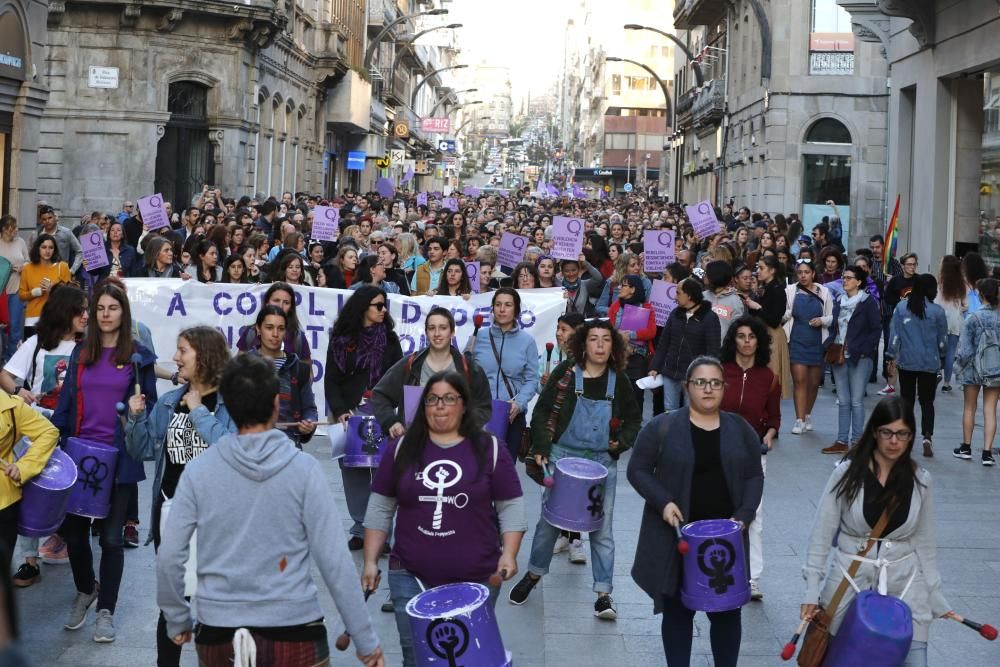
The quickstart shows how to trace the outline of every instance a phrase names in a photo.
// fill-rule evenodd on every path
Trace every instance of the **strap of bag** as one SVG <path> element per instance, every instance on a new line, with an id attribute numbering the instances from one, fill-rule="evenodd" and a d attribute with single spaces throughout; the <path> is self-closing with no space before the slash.
<path id="1" fill-rule="evenodd" d="M 861 561 L 855 559 L 849 567 L 847 571 L 847 576 L 842 579 L 826 610 L 831 618 L 835 616 L 837 609 L 845 594 L 849 585 L 849 578 L 853 579 L 861 565 Z M 890 517 L 890 509 L 888 506 L 883 512 L 870 534 L 867 545 L 856 554 L 860 557 L 865 557 L 882 535 L 886 528 Z"/>
<path id="2" fill-rule="evenodd" d="M 556 424 L 564 402 L 565 398 L 573 373 L 573 367 L 569 367 L 557 384 L 557 390 L 546 426 L 546 430 L 548 431 L 550 440 L 554 440 Z"/>
<path id="3" fill-rule="evenodd" d="M 37 362 L 37 357 L 41 348 L 40 339 L 36 339 L 36 346 L 32 356 L 32 358 L 27 375 L 24 379 L 22 387 L 29 391 L 33 391 L 32 382 L 36 368 Z"/>
<path id="4" fill-rule="evenodd" d="M 516 394 L 514 390 L 511 382 L 502 368 L 501 359 L 499 353 L 495 344 L 495 340 L 491 332 L 488 332 L 492 350 L 498 366 L 498 371 L 512 400 Z"/>

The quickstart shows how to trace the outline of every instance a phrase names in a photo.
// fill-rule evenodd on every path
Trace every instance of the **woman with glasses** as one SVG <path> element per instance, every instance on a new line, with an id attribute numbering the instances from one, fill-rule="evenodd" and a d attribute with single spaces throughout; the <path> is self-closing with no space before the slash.
<path id="1" fill-rule="evenodd" d="M 668 666 L 688 667 L 691 657 L 694 611 L 685 606 L 680 595 L 681 564 L 675 528 L 696 520 L 731 519 L 741 524 L 745 553 L 749 551 L 747 527 L 753 522 L 762 497 L 761 438 L 742 416 L 721 410 L 725 393 L 736 389 L 726 386 L 724 366 L 713 357 L 696 357 L 687 368 L 684 377 L 690 407 L 654 417 L 640 432 L 628 468 L 628 480 L 645 501 L 632 573 L 633 580 L 653 599 L 655 613 L 662 613 L 661 636 Z M 736 667 L 741 640 L 741 609 L 708 613 L 713 657 L 716 667 Z"/>
<path id="2" fill-rule="evenodd" d="M 386 292 L 372 285 L 364 285 L 353 293 L 343 305 L 330 333 L 325 369 L 324 385 L 331 421 L 335 420 L 345 427 L 349 418 L 359 407 L 388 369 L 402 358 L 400 340 L 394 330 L 394 322 L 389 313 Z M 364 531 L 363 523 L 370 490 L 371 474 L 367 469 L 345 467 L 340 463 L 346 501 L 353 523 L 348 544 L 351 550 L 360 550 L 363 546 Z"/>
<path id="3" fill-rule="evenodd" d="M 803 619 L 812 618 L 821 606 L 828 607 L 851 564 L 861 564 L 847 586 L 830 625 L 830 635 L 835 635 L 858 590 L 873 590 L 902 599 L 912 612 L 913 639 L 905 667 L 926 667 L 929 628 L 933 619 L 953 616 L 952 607 L 945 597 L 937 564 L 933 493 L 931 475 L 912 460 L 915 419 L 910 404 L 899 397 L 886 397 L 876 405 L 856 446 L 852 448 L 830 477 L 820 499 L 803 569 L 807 587 L 800 612 Z M 879 528 L 877 535 L 873 545 L 871 535 Z M 827 565 L 832 550 L 833 561 Z"/>
<path id="4" fill-rule="evenodd" d="M 797 435 L 812 430 L 811 414 L 822 378 L 824 359 L 824 343 L 829 337 L 829 328 L 833 322 L 833 296 L 826 287 L 815 282 L 816 271 L 811 258 L 800 258 L 796 263 L 797 283 L 786 288 L 786 309 L 783 319 L 785 333 L 789 341 L 789 353 L 794 391 L 795 422 L 790 433 Z"/>

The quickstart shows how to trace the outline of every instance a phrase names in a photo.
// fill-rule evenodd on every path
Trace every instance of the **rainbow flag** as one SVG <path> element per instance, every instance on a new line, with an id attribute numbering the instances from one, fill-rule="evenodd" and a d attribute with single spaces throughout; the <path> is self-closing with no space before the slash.
<path id="1" fill-rule="evenodd" d="M 898 194 L 895 206 L 884 239 L 882 260 L 884 273 L 888 274 L 890 260 L 896 255 L 899 232 L 898 220 L 900 204 L 900 197 Z"/>

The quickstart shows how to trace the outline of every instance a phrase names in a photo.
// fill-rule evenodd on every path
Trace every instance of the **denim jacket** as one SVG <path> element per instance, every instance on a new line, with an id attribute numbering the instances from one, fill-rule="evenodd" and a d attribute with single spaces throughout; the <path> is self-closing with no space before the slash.
<path id="1" fill-rule="evenodd" d="M 926 301 L 924 318 L 920 319 L 908 310 L 908 300 L 903 300 L 896 306 L 891 320 L 889 344 L 886 351 L 886 360 L 895 360 L 898 368 L 906 371 L 935 373 L 942 368 L 942 361 L 945 357 L 947 334 L 947 319 L 944 311 L 939 305 Z"/>

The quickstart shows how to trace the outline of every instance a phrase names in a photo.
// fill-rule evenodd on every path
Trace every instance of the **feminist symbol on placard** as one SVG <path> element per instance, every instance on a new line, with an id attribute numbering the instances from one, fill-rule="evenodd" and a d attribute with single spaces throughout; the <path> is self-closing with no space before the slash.
<path id="1" fill-rule="evenodd" d="M 426 632 L 426 638 L 428 645 L 435 655 L 448 661 L 448 667 L 463 667 L 457 664 L 456 659 L 465 653 L 469 645 L 469 631 L 465 624 L 457 618 L 442 618 L 433 620 L 428 626 Z"/>
<path id="2" fill-rule="evenodd" d="M 736 562 L 736 554 L 733 545 L 728 541 L 721 538 L 711 538 L 701 544 L 698 551 L 698 562 L 699 568 L 708 578 L 708 585 L 719 595 L 725 594 L 729 587 L 735 584 L 735 578 L 730 574 Z"/>
<path id="3" fill-rule="evenodd" d="M 107 465 L 94 456 L 85 456 L 80 461 L 79 468 L 83 475 L 81 479 L 84 490 L 91 489 L 95 497 L 100 493 L 103 487 L 102 482 L 107 478 L 109 471 Z"/>
<path id="4" fill-rule="evenodd" d="M 603 484 L 595 484 L 588 490 L 588 497 L 593 503 L 586 508 L 591 514 L 591 516 L 596 518 L 603 516 L 603 506 L 604 488 Z"/>
<path id="5" fill-rule="evenodd" d="M 664 246 L 668 246 L 672 243 L 671 234 L 668 232 L 661 232 L 658 236 L 658 240 L 660 244 Z"/>
<path id="6" fill-rule="evenodd" d="M 582 228 L 582 224 L 580 220 L 576 219 L 572 219 L 567 222 L 567 230 L 574 234 L 579 234 Z"/>
<path id="7" fill-rule="evenodd" d="M 526 241 L 525 237 L 517 236 L 512 237 L 512 246 L 516 249 L 520 250 L 524 248 L 524 245 Z"/>
<path id="8" fill-rule="evenodd" d="M 90 235 L 90 244 L 95 247 L 103 246 L 103 238 L 101 232 L 95 232 Z"/>
<path id="9" fill-rule="evenodd" d="M 161 208 L 161 202 L 160 197 L 154 195 L 149 198 L 148 202 L 151 207 L 156 208 Z"/>
<path id="10" fill-rule="evenodd" d="M 707 202 L 703 202 L 698 205 L 697 209 L 698 213 L 705 215 L 711 212 L 713 212 L 711 206 Z"/>
<path id="11" fill-rule="evenodd" d="M 362 443 L 362 451 L 366 454 L 374 455 L 378 454 L 382 440 L 380 436 L 376 433 L 376 421 L 374 417 L 367 417 L 362 419 L 357 431 L 358 436 Z"/>
<path id="12" fill-rule="evenodd" d="M 325 210 L 325 217 L 329 220 L 333 221 L 337 218 L 338 212 L 335 208 L 331 207 L 327 207 Z"/>

